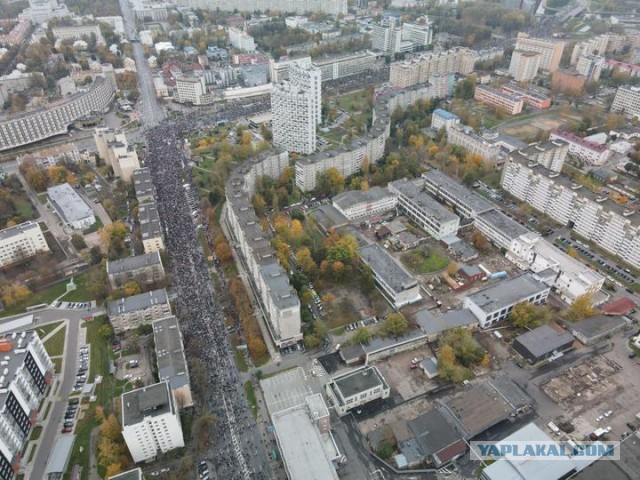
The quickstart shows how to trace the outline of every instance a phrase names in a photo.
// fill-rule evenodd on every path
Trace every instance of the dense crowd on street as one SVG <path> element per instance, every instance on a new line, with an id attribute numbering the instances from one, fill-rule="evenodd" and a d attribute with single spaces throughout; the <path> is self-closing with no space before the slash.
<path id="1" fill-rule="evenodd" d="M 161 125 L 147 131 L 148 148 L 145 162 L 150 168 L 156 192 L 159 212 L 165 232 L 167 249 L 170 256 L 178 294 L 177 309 L 186 346 L 195 343 L 200 346 L 200 360 L 207 370 L 207 385 L 204 389 L 206 405 L 201 408 L 215 414 L 219 420 L 206 458 L 214 465 L 218 479 L 260 479 L 269 477 L 265 452 L 256 423 L 251 413 L 241 385 L 226 331 L 224 316 L 213 288 L 207 264 L 194 228 L 183 184 L 191 181 L 187 160 L 178 135 L 196 128 L 202 120 L 185 119 Z M 222 114 L 231 120 L 232 114 L 227 110 Z M 217 295 L 225 295 L 222 290 Z"/>

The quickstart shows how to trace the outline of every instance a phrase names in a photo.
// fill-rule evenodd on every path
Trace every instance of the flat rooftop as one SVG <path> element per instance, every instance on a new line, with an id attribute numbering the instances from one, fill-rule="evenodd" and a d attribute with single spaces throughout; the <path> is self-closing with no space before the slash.
<path id="1" fill-rule="evenodd" d="M 617 316 L 601 315 L 597 316 L 589 317 L 577 322 L 570 324 L 571 330 L 579 333 L 588 338 L 594 338 L 606 334 L 611 331 L 622 327 L 629 323 L 621 317 Z"/>
<path id="2" fill-rule="evenodd" d="M 313 394 L 313 392 L 305 377 L 305 372 L 301 366 L 274 376 L 260 381 L 260 385 L 265 399 L 265 403 L 270 415 L 273 415 L 290 408 L 304 404 L 307 397 Z"/>
<path id="3" fill-rule="evenodd" d="M 333 383 L 339 390 L 345 399 L 354 396 L 361 392 L 367 391 L 378 386 L 387 387 L 387 384 L 375 367 L 367 366 L 358 370 L 333 378 Z"/>
<path id="4" fill-rule="evenodd" d="M 393 291 L 398 293 L 416 286 L 418 281 L 395 261 L 389 253 L 377 244 L 371 244 L 360 248 L 358 251 L 360 257 L 374 273 L 376 277 L 380 277 Z"/>
<path id="5" fill-rule="evenodd" d="M 517 336 L 514 341 L 518 342 L 535 357 L 538 358 L 561 348 L 574 341 L 574 337 L 569 332 L 565 331 L 560 332 L 548 325 L 541 326 Z"/>
<path id="6" fill-rule="evenodd" d="M 181 334 L 177 318 L 173 315 L 162 319 L 152 322 L 158 371 L 158 378 L 162 381 L 169 381 L 171 388 L 175 389 L 183 386 L 189 384 L 189 377 Z"/>
<path id="7" fill-rule="evenodd" d="M 107 302 L 107 316 L 114 316 L 144 309 L 151 307 L 155 305 L 168 302 L 168 298 L 166 290 L 164 288 L 136 295 L 129 297 Z"/>
<path id="8" fill-rule="evenodd" d="M 36 229 L 41 230 L 37 222 L 27 221 L 20 224 L 0 230 L 0 241 L 6 240 L 13 237 L 29 231 Z"/>
<path id="9" fill-rule="evenodd" d="M 160 255 L 157 251 L 151 253 L 128 257 L 111 261 L 112 260 L 107 261 L 106 269 L 108 274 L 116 274 L 130 272 L 143 268 L 162 264 Z"/>
<path id="10" fill-rule="evenodd" d="M 513 239 L 530 232 L 526 227 L 497 210 L 493 209 L 482 213 L 476 217 L 488 224 L 498 231 L 509 238 Z"/>
<path id="11" fill-rule="evenodd" d="M 174 408 L 173 401 L 171 396 L 168 382 L 161 382 L 152 385 L 128 392 L 122 394 L 121 398 L 122 402 L 122 425 L 127 426 L 134 425 L 141 422 L 147 417 L 153 417 L 168 413 L 174 413 Z"/>
<path id="12" fill-rule="evenodd" d="M 478 324 L 478 321 L 474 314 L 468 309 L 452 310 L 444 314 L 438 315 L 432 314 L 426 307 L 415 312 L 414 319 L 421 329 L 428 334 L 432 335 L 456 328 L 473 326 Z"/>
<path id="13" fill-rule="evenodd" d="M 334 196 L 332 200 L 334 204 L 344 210 L 360 204 L 376 202 L 394 196 L 385 188 L 376 186 L 365 191 L 357 190 L 347 191 Z"/>
<path id="14" fill-rule="evenodd" d="M 422 178 L 439 189 L 443 191 L 472 210 L 477 214 L 486 211 L 493 209 L 494 205 L 487 201 L 481 196 L 455 181 L 439 170 L 433 169 L 422 174 Z"/>
<path id="15" fill-rule="evenodd" d="M 156 204 L 154 203 L 147 203 L 138 206 L 138 214 L 140 225 L 140 229 L 143 241 L 150 238 L 154 238 L 162 235 L 162 230 L 159 216 Z"/>
<path id="16" fill-rule="evenodd" d="M 93 210 L 68 183 L 66 183 L 47 188 L 47 194 L 56 211 L 68 222 L 79 221 L 94 215 Z"/>
<path id="17" fill-rule="evenodd" d="M 472 294 L 467 297 L 486 313 L 493 312 L 517 303 L 521 300 L 530 296 L 549 289 L 549 287 L 535 278 L 530 272 L 504 280 Z"/>
<path id="18" fill-rule="evenodd" d="M 440 108 L 438 108 L 433 111 L 433 115 L 436 115 L 441 117 L 447 120 L 452 120 L 459 119 L 459 117 L 451 112 L 445 110 Z"/>
<path id="19" fill-rule="evenodd" d="M 145 168 L 135 169 L 133 172 L 133 180 L 136 197 L 139 200 L 144 197 L 153 196 L 153 185 L 151 176 L 149 168 Z"/>
<path id="20" fill-rule="evenodd" d="M 394 188 L 404 196 L 408 197 L 417 207 L 421 209 L 429 216 L 441 222 L 455 221 L 459 218 L 452 212 L 423 191 L 412 181 L 401 179 L 389 183 L 389 186 Z"/>
<path id="21" fill-rule="evenodd" d="M 134 469 L 123 472 L 114 476 L 110 476 L 107 480 L 143 480 L 143 475 L 142 471 L 139 467 Z"/>
<path id="22" fill-rule="evenodd" d="M 302 405 L 271 416 L 277 439 L 287 472 L 289 480 L 339 480 L 332 462 L 334 455 L 338 455 L 337 448 L 332 452 L 328 450 L 333 442 L 328 434 L 322 434 L 316 426 L 306 405 Z"/>

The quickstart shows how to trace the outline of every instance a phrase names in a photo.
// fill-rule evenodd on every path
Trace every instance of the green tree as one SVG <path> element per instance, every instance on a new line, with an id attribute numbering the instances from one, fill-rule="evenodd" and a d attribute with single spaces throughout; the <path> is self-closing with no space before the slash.
<path id="1" fill-rule="evenodd" d="M 591 316 L 595 315 L 596 311 L 593 304 L 593 298 L 590 293 L 586 293 L 577 297 L 565 313 L 566 318 L 572 321 L 578 321 Z"/>
<path id="2" fill-rule="evenodd" d="M 316 191 L 321 195 L 335 195 L 343 191 L 345 183 L 344 177 L 334 166 L 323 172 L 319 172 L 317 175 Z"/>
<path id="3" fill-rule="evenodd" d="M 541 305 L 535 305 L 532 303 L 525 302 L 519 304 L 514 307 L 508 318 L 512 324 L 520 328 L 535 328 L 541 325 L 548 323 L 551 318 L 551 311 L 547 306 Z"/>
<path id="4" fill-rule="evenodd" d="M 352 341 L 355 343 L 362 344 L 368 344 L 370 341 L 372 336 L 369 330 L 365 327 L 359 327 L 355 333 L 352 337 Z"/>
<path id="5" fill-rule="evenodd" d="M 399 336 L 403 334 L 407 331 L 408 327 L 408 323 L 406 319 L 402 313 L 398 312 L 394 312 L 389 314 L 386 319 L 385 324 L 385 329 L 388 334 L 395 337 Z"/>
<path id="6" fill-rule="evenodd" d="M 113 328 L 108 324 L 103 324 L 99 329 L 99 333 L 103 338 L 108 339 L 112 338 L 114 331 L 113 333 Z"/>

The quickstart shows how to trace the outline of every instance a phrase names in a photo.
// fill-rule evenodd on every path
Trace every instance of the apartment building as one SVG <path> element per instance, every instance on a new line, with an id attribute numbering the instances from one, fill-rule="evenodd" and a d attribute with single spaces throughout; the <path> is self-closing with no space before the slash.
<path id="1" fill-rule="evenodd" d="M 81 117 L 98 112 L 102 112 L 109 107 L 114 97 L 115 87 L 110 81 L 104 78 L 97 78 L 86 91 L 77 93 L 57 102 L 49 104 L 46 109 L 40 109 L 10 116 L 0 122 L 0 152 L 39 141 L 57 135 L 66 133 L 69 125 Z"/>
<path id="2" fill-rule="evenodd" d="M 502 173 L 501 184 L 503 189 L 559 223 L 570 227 L 579 235 L 611 253 L 617 255 L 636 268 L 640 268 L 640 224 L 635 204 L 619 204 L 609 198 L 609 191 L 605 189 L 595 193 L 576 183 L 564 175 L 552 172 L 515 152 L 507 160 Z"/>
<path id="3" fill-rule="evenodd" d="M 365 191 L 359 190 L 347 191 L 333 197 L 332 201 L 334 207 L 348 219 L 353 220 L 357 219 L 385 213 L 396 208 L 397 197 L 384 188 L 375 186 Z"/>
<path id="4" fill-rule="evenodd" d="M 617 91 L 610 111 L 623 113 L 628 116 L 633 117 L 640 117 L 640 87 L 620 86 Z"/>
<path id="5" fill-rule="evenodd" d="M 332 378 L 330 382 L 326 384 L 325 390 L 330 404 L 340 416 L 344 416 L 351 410 L 366 404 L 378 398 L 385 399 L 389 397 L 390 393 L 390 388 L 383 376 L 375 366 L 366 366 L 364 367 Z"/>
<path id="6" fill-rule="evenodd" d="M 610 156 L 611 152 L 606 146 L 595 143 L 578 136 L 572 133 L 556 129 L 550 132 L 549 141 L 559 140 L 568 143 L 568 153 L 577 159 L 589 165 L 596 166 L 600 166 L 607 162 Z"/>
<path id="7" fill-rule="evenodd" d="M 107 144 L 107 154 L 106 161 L 107 165 L 111 166 L 115 176 L 128 183 L 132 181 L 133 177 L 133 171 L 140 168 L 140 162 L 136 151 L 133 147 L 129 146 L 124 134 L 120 134 L 124 141 L 115 140 Z"/>
<path id="8" fill-rule="evenodd" d="M 164 381 L 155 384 L 121 394 L 121 417 L 122 433 L 132 458 L 135 463 L 150 461 L 156 458 L 158 452 L 164 453 L 185 446 L 179 412 L 168 381 Z"/>
<path id="9" fill-rule="evenodd" d="M 501 92 L 523 100 L 524 104 L 537 109 L 545 109 L 551 107 L 551 97 L 532 88 L 525 89 L 512 82 L 510 82 L 501 86 Z"/>
<path id="10" fill-rule="evenodd" d="M 397 53 L 411 52 L 417 48 L 431 45 L 433 38 L 433 22 L 423 19 L 425 23 L 405 23 L 400 26 L 401 20 L 395 17 L 385 17 L 380 24 L 373 25 L 372 34 L 372 48 L 383 53 L 385 55 L 392 56 Z"/>
<path id="11" fill-rule="evenodd" d="M 390 192 L 398 195 L 398 206 L 399 210 L 429 234 L 437 240 L 439 240 L 447 236 L 456 234 L 458 230 L 460 222 L 459 217 L 444 207 L 423 191 L 424 180 L 412 180 L 402 179 L 389 183 L 388 188 Z"/>
<path id="12" fill-rule="evenodd" d="M 404 306 L 421 300 L 420 290 L 420 286 L 415 278 L 403 267 L 397 263 L 389 253 L 377 244 L 372 244 L 361 247 L 358 251 L 359 256 L 363 263 L 372 271 L 376 283 L 385 297 L 393 307 L 398 309 Z"/>
<path id="13" fill-rule="evenodd" d="M 483 160 L 492 164 L 497 163 L 500 152 L 500 146 L 496 143 L 489 140 L 473 132 L 473 128 L 460 124 L 451 126 L 447 131 L 447 141 L 452 144 L 460 146 L 466 149 L 470 153 L 481 156 Z"/>
<path id="14" fill-rule="evenodd" d="M 63 163 L 79 164 L 81 160 L 80 152 L 75 144 L 70 143 L 37 150 L 31 153 L 27 153 L 16 157 L 17 163 L 21 166 L 27 163 L 32 163 L 41 168 L 48 168 Z"/>
<path id="15" fill-rule="evenodd" d="M 457 115 L 442 109 L 438 108 L 433 111 L 432 116 L 431 128 L 435 130 L 439 130 L 444 127 L 446 131 L 450 126 L 460 124 L 460 119 Z"/>
<path id="16" fill-rule="evenodd" d="M 539 69 L 542 56 L 540 52 L 521 50 L 514 50 L 511 59 L 509 69 L 509 74 L 518 82 L 530 82 L 536 77 Z"/>
<path id="17" fill-rule="evenodd" d="M 536 305 L 545 303 L 550 291 L 550 287 L 539 280 L 532 273 L 526 273 L 504 280 L 465 297 L 462 308 L 468 309 L 475 315 L 479 322 L 481 328 L 486 328 L 507 318 L 515 306 L 521 303 L 532 303 Z"/>
<path id="18" fill-rule="evenodd" d="M 577 72 L 585 77 L 587 81 L 598 81 L 600 77 L 602 70 L 605 65 L 605 57 L 594 55 L 581 55 L 578 60 L 576 67 Z"/>
<path id="19" fill-rule="evenodd" d="M 525 157 L 532 163 L 536 163 L 553 172 L 561 172 L 563 166 L 569 150 L 569 145 L 565 140 L 555 139 L 534 143 L 523 149 L 519 149 L 517 153 Z"/>
<path id="20" fill-rule="evenodd" d="M 144 324 L 149 324 L 153 321 L 171 315 L 171 308 L 166 290 L 164 288 L 136 295 L 107 302 L 106 307 L 106 312 L 113 327 L 115 332 L 118 334 L 137 327 Z"/>
<path id="21" fill-rule="evenodd" d="M 133 281 L 145 284 L 150 284 L 165 279 L 165 273 L 159 252 L 155 251 L 150 253 L 113 260 L 107 260 L 106 269 L 111 286 L 115 289 L 120 288 L 128 282 Z"/>
<path id="22" fill-rule="evenodd" d="M 391 63 L 390 74 L 390 85 L 400 88 L 404 88 L 429 81 L 432 76 L 439 74 L 447 74 L 458 73 L 466 75 L 472 72 L 476 61 L 477 53 L 466 48 L 458 47 L 441 52 L 436 52 L 426 53 L 408 61 L 397 62 Z M 496 51 L 496 56 L 503 53 Z"/>
<path id="23" fill-rule="evenodd" d="M 3 356 L 2 364 L 3 374 L 0 378 L 0 480 L 13 480 L 16 472 L 21 468 L 22 454 L 33 425 L 37 422 L 41 414 L 38 410 L 54 372 L 54 365 L 37 333 L 32 330 L 7 335 L 0 339 L 0 350 Z"/>
<path id="24" fill-rule="evenodd" d="M 360 171 L 364 158 L 368 159 L 370 163 L 376 162 L 383 157 L 386 140 L 389 136 L 391 114 L 396 107 L 404 108 L 421 99 L 440 98 L 451 92 L 453 85 L 453 75 L 444 75 L 431 78 L 432 82 L 401 90 L 388 90 L 378 95 L 374 108 L 373 125 L 369 128 L 367 133 L 355 139 L 349 144 L 341 146 L 332 150 L 316 153 L 310 156 L 297 159 L 295 164 L 296 186 L 304 191 L 310 191 L 316 189 L 317 173 L 324 172 L 330 168 L 336 168 L 343 176 L 347 177 Z"/>
<path id="25" fill-rule="evenodd" d="M 250 53 L 254 53 L 256 49 L 254 38 L 245 31 L 238 28 L 230 27 L 228 30 L 229 41 L 233 47 L 239 50 Z"/>
<path id="26" fill-rule="evenodd" d="M 0 268 L 16 263 L 20 262 L 34 256 L 39 253 L 45 253 L 50 252 L 49 248 L 40 226 L 37 222 L 27 221 L 20 224 L 0 230 Z"/>
<path id="27" fill-rule="evenodd" d="M 157 369 L 160 382 L 168 382 L 178 410 L 193 406 L 192 392 L 190 386 L 190 379 L 184 351 L 184 346 L 178 320 L 175 316 L 169 316 L 152 322 Z"/>
<path id="28" fill-rule="evenodd" d="M 481 102 L 495 107 L 510 115 L 516 115 L 522 112 L 522 110 L 524 103 L 523 99 L 500 91 L 484 85 L 477 85 L 475 89 L 474 99 Z"/>
<path id="29" fill-rule="evenodd" d="M 272 83 L 279 83 L 289 78 L 289 68 L 293 65 L 301 65 L 306 68 L 312 66 L 311 57 L 307 56 L 295 58 L 293 59 L 286 57 L 277 61 L 272 58 L 269 59 L 269 70 L 270 78 Z"/>
<path id="30" fill-rule="evenodd" d="M 322 82 L 338 79 L 360 74 L 364 72 L 372 70 L 374 67 L 376 58 L 375 55 L 369 52 L 357 52 L 359 53 L 348 54 L 330 57 L 326 58 L 314 59 L 313 65 L 320 69 Z"/>
<path id="31" fill-rule="evenodd" d="M 608 33 L 606 34 L 599 35 L 577 43 L 573 49 L 570 61 L 570 65 L 575 65 L 578 63 L 581 56 L 590 55 L 596 55 L 603 56 L 616 50 L 621 50 L 626 42 L 625 36 L 617 34 Z"/>
<path id="32" fill-rule="evenodd" d="M 309 154 L 316 150 L 316 127 L 321 121 L 321 72 L 319 68 L 299 63 L 295 63 L 289 67 L 287 80 L 273 86 L 271 96 L 271 102 L 273 114 L 273 142 L 274 146 L 298 153 Z"/>
<path id="33" fill-rule="evenodd" d="M 278 348 L 294 344 L 302 340 L 300 310 L 300 302 L 295 290 L 289 283 L 287 274 L 278 262 L 273 248 L 270 243 L 267 235 L 263 232 L 250 200 L 255 191 L 256 180 L 263 175 L 277 179 L 289 165 L 289 158 L 286 152 L 267 151 L 247 160 L 233 171 L 225 187 L 227 201 L 224 207 L 223 218 L 227 225 L 230 239 L 236 246 L 249 275 L 250 282 L 273 341 Z"/>
<path id="34" fill-rule="evenodd" d="M 153 21 L 154 22 L 160 22 L 167 19 L 168 12 L 171 7 L 169 3 L 148 3 L 142 0 L 131 1 L 136 19 L 145 22 Z"/>
<path id="35" fill-rule="evenodd" d="M 52 28 L 52 33 L 57 42 L 67 40 L 89 40 L 92 36 L 96 38 L 96 42 L 99 46 L 105 44 L 99 25 L 70 25 L 68 26 L 58 26 Z"/>
<path id="36" fill-rule="evenodd" d="M 560 93 L 579 94 L 584 89 L 586 78 L 575 71 L 563 69 L 559 69 L 552 73 L 551 80 L 551 88 L 553 92 Z"/>
<path id="37" fill-rule="evenodd" d="M 138 206 L 138 218 L 140 225 L 141 238 L 145 253 L 149 253 L 159 251 L 165 249 L 162 228 L 159 216 L 155 202 L 150 202 Z"/>
<path id="38" fill-rule="evenodd" d="M 581 295 L 594 294 L 601 289 L 604 283 L 605 277 L 598 272 L 588 267 L 581 262 L 571 257 L 535 233 L 531 232 L 513 240 L 505 256 L 523 270 L 529 270 L 537 275 L 545 283 L 556 290 L 563 300 L 571 304 Z"/>
<path id="39" fill-rule="evenodd" d="M 91 227 L 96 221 L 93 210 L 71 185 L 66 183 L 47 188 L 47 195 L 48 203 L 62 221 L 66 226 L 75 230 L 82 230 Z"/>
<path id="40" fill-rule="evenodd" d="M 154 198 L 154 190 L 151 175 L 148 167 L 133 170 L 132 176 L 136 198 L 139 204 L 143 204 L 148 202 L 152 202 Z"/>
<path id="41" fill-rule="evenodd" d="M 479 215 L 490 210 L 494 209 L 494 205 L 487 201 L 480 195 L 468 189 L 440 171 L 433 169 L 423 173 L 421 177 L 424 181 L 424 187 L 425 191 L 443 203 L 452 207 L 457 215 L 465 219 L 474 219 Z"/>
<path id="42" fill-rule="evenodd" d="M 263 12 L 268 11 L 279 11 L 292 13 L 300 15 L 312 12 L 323 12 L 327 14 L 335 16 L 347 14 L 347 0 L 306 0 L 303 3 L 298 0 L 177 0 L 175 5 L 197 9 L 204 9 L 224 11 L 229 11 L 252 12 L 259 11 Z"/>
<path id="43" fill-rule="evenodd" d="M 519 51 L 540 53 L 540 57 L 539 68 L 549 72 L 553 72 L 557 70 L 559 66 L 565 45 L 563 41 L 552 40 L 532 37 L 525 33 L 521 32 L 518 34 L 514 51 Z"/>

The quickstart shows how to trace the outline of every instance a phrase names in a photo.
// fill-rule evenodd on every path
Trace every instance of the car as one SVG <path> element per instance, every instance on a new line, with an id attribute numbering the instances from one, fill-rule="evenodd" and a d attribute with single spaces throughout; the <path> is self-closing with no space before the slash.
<path id="1" fill-rule="evenodd" d="M 75 423 L 68 421 L 70 422 L 64 422 L 63 427 L 66 428 L 71 428 L 69 429 L 73 428 L 74 424 Z"/>
<path id="2" fill-rule="evenodd" d="M 132 375 L 131 374 L 127 374 L 122 378 L 127 379 L 133 378 L 132 377 Z"/>
<path id="3" fill-rule="evenodd" d="M 64 428 L 63 428 L 61 432 L 64 434 L 66 433 L 70 433 L 72 430 L 72 428 L 66 427 Z"/>
<path id="4" fill-rule="evenodd" d="M 68 404 L 71 405 L 78 405 L 79 403 L 79 399 L 75 398 L 73 399 L 69 399 Z"/>
<path id="5" fill-rule="evenodd" d="M 609 426 L 604 429 L 605 433 L 610 433 L 612 429 L 613 428 Z"/>
<path id="6" fill-rule="evenodd" d="M 599 416 L 595 418 L 596 422 L 601 422 L 599 421 L 603 420 L 604 416 L 602 415 Z"/>
<path id="7" fill-rule="evenodd" d="M 171 469 L 164 467 L 166 468 L 162 468 L 160 471 L 163 473 L 169 472 L 170 470 Z"/>
<path id="8" fill-rule="evenodd" d="M 420 359 L 416 357 L 414 357 L 411 362 L 412 364 L 416 364 L 420 363 Z"/>

